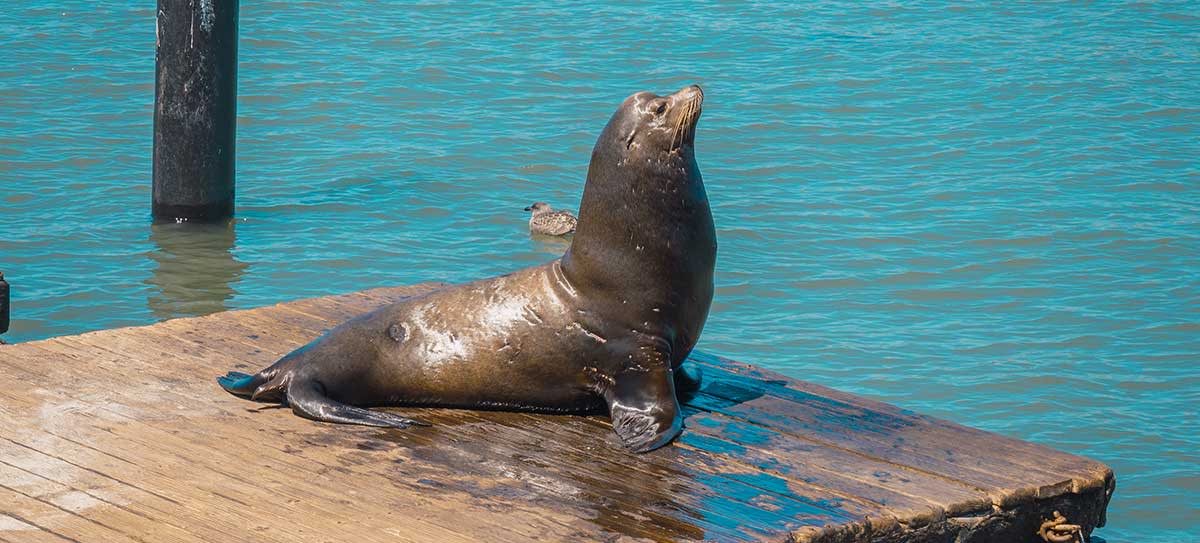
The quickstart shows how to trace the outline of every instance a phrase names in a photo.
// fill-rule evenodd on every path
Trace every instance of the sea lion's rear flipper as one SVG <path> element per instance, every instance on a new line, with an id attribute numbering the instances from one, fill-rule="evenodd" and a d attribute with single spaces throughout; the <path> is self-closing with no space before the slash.
<path id="1" fill-rule="evenodd" d="M 614 430 L 629 449 L 636 453 L 644 453 L 666 445 L 682 431 L 682 415 L 676 398 L 672 372 L 665 368 L 645 369 L 639 366 L 638 371 L 627 371 L 615 376 L 613 385 L 605 391 Z"/>
<path id="2" fill-rule="evenodd" d="M 282 401 L 291 372 L 285 370 L 290 370 L 294 366 L 297 359 L 292 353 L 270 366 L 253 375 L 232 371 L 223 376 L 217 378 L 219 385 L 228 392 L 237 396 L 246 397 L 252 400 L 274 402 Z"/>
<path id="3" fill-rule="evenodd" d="M 218 382 L 223 389 L 230 393 L 238 396 L 247 397 L 251 395 L 257 387 L 266 381 L 257 375 L 251 375 L 239 372 L 231 371 L 224 376 L 217 377 Z"/>
<path id="4" fill-rule="evenodd" d="M 317 382 L 306 380 L 304 381 L 293 381 L 287 388 L 287 402 L 292 408 L 295 414 L 308 419 L 332 423 L 351 424 L 379 427 L 406 428 L 410 426 L 430 426 L 429 423 L 406 418 L 390 413 L 373 411 L 340 403 L 326 396 L 322 386 Z"/>
<path id="5" fill-rule="evenodd" d="M 264 371 L 254 375 L 250 375 L 239 372 L 229 372 L 224 376 L 217 378 L 219 384 L 228 392 L 237 396 L 245 397 L 255 401 L 277 402 L 282 400 L 286 381 L 276 372 Z"/>

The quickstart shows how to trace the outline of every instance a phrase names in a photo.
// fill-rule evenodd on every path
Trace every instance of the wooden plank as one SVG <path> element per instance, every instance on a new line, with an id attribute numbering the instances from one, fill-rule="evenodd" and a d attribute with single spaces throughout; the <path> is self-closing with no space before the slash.
<path id="1" fill-rule="evenodd" d="M 752 391 L 789 400 L 837 407 L 843 403 L 847 410 L 829 409 L 822 416 L 834 419 L 832 425 L 839 435 L 848 424 L 863 425 L 864 430 L 881 431 L 896 428 L 909 428 L 922 432 L 913 449 L 917 454 L 912 464 L 930 465 L 944 476 L 964 469 L 967 482 L 981 478 L 985 484 L 996 486 L 1005 480 L 996 478 L 997 474 L 1018 473 L 1018 478 L 1007 481 L 1020 486 L 1028 486 L 1031 473 L 1046 476 L 1047 481 L 1039 487 L 1040 495 L 1047 496 L 1068 487 L 1080 492 L 1090 482 L 1102 480 L 1108 468 L 1101 464 L 1066 455 L 1045 447 L 1010 439 L 903 411 L 888 405 L 852 396 L 819 386 L 790 380 L 781 375 L 718 358 L 698 355 L 695 360 L 721 372 L 722 384 L 731 383 L 739 385 L 748 380 L 734 380 L 729 378 L 748 370 L 756 384 Z M 412 292 L 397 293 L 386 289 L 376 289 L 361 294 L 380 302 L 389 302 Z M 953 457 L 955 453 L 965 453 L 964 458 L 977 461 L 974 465 L 963 465 Z M 360 307 L 351 307 L 347 315 L 366 310 L 375 304 L 365 304 Z M 883 440 L 871 444 L 894 447 L 898 442 Z M 780 395 L 777 385 L 784 382 L 786 391 L 800 393 Z M 1064 486 L 1062 475 L 1071 475 L 1074 486 Z M 973 445 L 984 443 L 984 449 L 968 449 Z M 317 299 L 310 302 L 317 305 L 327 299 Z M 997 496 L 1002 501 L 1013 496 Z M 1000 455 L 994 454 L 997 450 L 1008 454 Z M 887 453 L 889 459 L 895 460 L 892 453 Z M 982 463 L 980 459 L 987 459 L 992 463 Z M 876 451 L 878 447 L 863 447 Z M 345 306 L 345 299 L 337 301 Z"/>
<path id="2" fill-rule="evenodd" d="M 46 531 L 17 517 L 4 514 L 0 514 L 0 542 L 7 543 L 71 543 L 72 540 L 60 535 Z M 0 490 L 0 504 L 6 499 L 5 490 Z"/>
<path id="3" fill-rule="evenodd" d="M 183 475 L 154 469 L 141 475 L 157 487 L 175 488 L 175 480 L 187 481 L 192 486 L 176 489 L 181 493 L 172 497 L 183 503 L 197 498 L 194 493 L 213 504 L 221 517 L 233 517 L 232 525 L 263 524 L 262 513 L 279 518 L 293 518 L 288 523 L 272 527 L 270 531 L 285 534 L 279 541 L 310 540 L 305 534 L 321 531 L 318 526 L 306 526 L 305 519 L 339 520 L 337 513 L 353 516 L 373 512 L 372 518 L 386 518 L 410 504 L 396 501 L 396 487 L 379 486 L 376 480 L 340 481 L 344 483 L 357 483 L 354 493 L 367 499 L 354 509 L 342 507 L 335 511 L 316 511 L 317 517 L 285 511 L 284 501 L 293 506 L 307 505 L 306 497 L 323 497 L 315 504 L 346 501 L 344 495 L 329 489 L 326 474 L 345 469 L 345 463 L 325 458 L 326 465 L 307 470 L 285 457 L 271 456 L 263 449 L 229 450 L 213 447 L 206 435 L 223 434 L 236 441 L 259 441 L 267 428 L 230 424 L 229 413 L 217 420 L 208 417 L 188 416 L 189 432 L 181 432 L 142 421 L 147 418 L 169 420 L 180 418 L 169 413 L 146 413 L 155 406 L 131 401 L 125 406 L 138 409 L 135 413 L 122 413 L 101 405 L 94 406 L 104 420 L 113 423 L 80 422 L 69 427 L 95 427 L 112 434 L 108 439 L 99 436 L 99 443 L 115 450 L 154 450 L 157 457 L 173 465 L 188 465 L 201 469 Z M 444 507 L 422 511 L 425 516 L 438 511 L 443 518 L 441 527 L 423 526 L 424 521 L 414 521 L 405 531 L 415 535 L 428 534 L 412 540 L 466 541 L 465 537 L 453 537 L 453 527 L 461 523 L 454 519 L 455 511 Z M 523 525 L 507 538 L 503 527 L 493 530 L 492 537 L 498 541 L 522 541 L 539 534 Z M 258 467 L 257 475 L 252 482 L 229 466 Z M 120 379 L 104 384 L 115 390 L 132 380 L 122 375 Z M 260 514 L 248 517 L 242 513 L 247 503 L 254 503 Z M 82 410 L 70 410 L 63 414 L 63 420 L 83 416 Z M 172 400 L 168 391 L 151 398 L 154 403 Z M 429 501 L 411 490 L 407 497 L 415 502 Z M 121 339 L 126 346 L 135 346 L 132 335 Z M 68 452 L 68 448 L 56 447 L 57 452 Z M 349 474 L 341 471 L 339 479 Z"/>
<path id="4" fill-rule="evenodd" d="M 137 343 L 137 336 L 130 334 L 120 340 L 124 347 L 137 352 L 146 353 L 151 352 L 155 349 L 154 345 Z M 607 428 L 593 430 L 593 434 L 586 439 L 590 446 L 594 440 L 611 440 L 611 431 Z M 619 459 L 627 459 L 627 454 L 613 441 L 609 446 L 608 457 Z M 489 435 L 472 436 L 468 434 L 460 437 L 468 442 L 476 440 L 482 443 L 487 443 L 494 447 L 498 444 L 494 441 L 489 441 Z M 553 443 L 555 436 L 552 428 L 539 437 L 529 439 L 529 442 Z M 469 415 L 469 412 L 461 411 L 442 411 L 454 419 Z M 97 345 L 91 346 L 97 349 L 118 349 L 117 344 L 103 346 Z M 493 457 L 504 452 L 492 450 L 492 454 L 484 455 Z M 440 424 L 457 421 L 450 421 L 433 419 Z M 117 356 L 128 356 L 128 352 L 121 352 Z M 718 526 L 709 526 L 710 531 L 717 530 Z M 721 480 L 722 483 L 737 485 L 728 481 Z M 82 341 L 88 341 L 88 338 L 78 338 Z M 541 422 L 545 419 L 533 419 Z M 707 512 L 711 517 L 714 513 Z M 528 442 L 522 446 L 528 447 Z M 630 505 L 636 507 L 636 503 Z M 743 493 L 747 492 L 743 488 Z M 503 416 L 499 414 L 495 416 Z"/>
<path id="5" fill-rule="evenodd" d="M 803 485 L 808 483 L 800 482 L 808 478 L 804 473 L 792 478 L 793 483 Z M 827 494 L 822 496 L 819 498 L 814 498 L 820 501 L 830 499 L 838 499 L 838 496 L 831 496 Z M 840 498 L 852 501 L 860 499 L 851 495 L 843 494 Z M 621 459 L 622 455 L 619 450 L 614 452 L 616 457 Z M 231 337 L 243 336 L 245 334 L 235 333 L 228 336 Z M 938 490 L 946 491 L 947 487 L 944 486 Z M 810 492 L 818 492 L 821 490 L 814 489 Z M 913 476 L 920 476 L 920 474 L 914 473 Z M 163 327 L 156 327 L 160 329 Z M 609 435 L 606 433 L 602 435 Z"/>
<path id="6" fill-rule="evenodd" d="M 613 451 L 613 455 L 617 458 L 623 458 L 625 455 L 619 449 Z M 605 431 L 602 435 L 606 438 L 610 435 L 606 428 Z M 595 439 L 595 436 L 591 436 L 590 439 Z M 360 311 L 361 311 L 361 308 L 356 308 Z M 236 335 L 242 335 L 240 334 L 233 334 Z M 551 436 L 544 436 L 547 437 L 553 437 Z M 727 483 L 727 481 L 722 481 Z"/>
<path id="7" fill-rule="evenodd" d="M 1020 499 L 1025 491 L 1036 490 L 1038 496 L 1050 497 L 1068 490 L 1079 492 L 1107 476 L 1108 468 L 1102 464 L 1040 446 L 905 412 L 885 404 L 869 404 L 863 399 L 849 397 L 839 400 L 832 397 L 841 394 L 814 385 L 791 381 L 781 375 L 769 380 L 738 378 L 723 365 L 706 365 L 716 371 L 723 390 L 705 389 L 721 399 L 707 404 L 713 409 L 797 434 L 812 436 L 876 458 L 886 458 L 981 487 L 995 489 L 1000 493 L 992 497 L 1000 505 L 1011 499 Z M 795 410 L 794 405 L 804 404 L 808 412 Z M 724 403 L 746 399 L 726 409 Z M 845 432 L 846 428 L 855 428 L 853 433 Z M 1036 489 L 1029 488 L 1036 481 Z"/>
<path id="8" fill-rule="evenodd" d="M 78 469 L 74 466 L 67 464 L 56 458 L 6 439 L 0 439 L 0 457 L 8 460 L 0 460 L 0 480 L 7 481 L 12 485 L 7 487 L 15 492 L 74 513 L 80 513 L 95 508 L 102 508 L 106 510 L 103 516 L 110 521 L 95 521 L 100 525 L 139 541 L 150 540 L 166 542 L 185 542 L 202 541 L 162 518 L 148 515 L 140 504 L 126 506 L 111 498 L 112 494 L 104 489 L 75 484 L 68 485 L 58 482 L 55 472 Z M 52 470 L 48 477 L 43 470 Z M 82 514 L 83 517 L 91 518 L 91 514 Z"/>
<path id="9" fill-rule="evenodd" d="M 239 332 L 235 332 L 231 334 L 227 334 L 228 338 L 238 338 L 238 336 L 247 336 Z M 619 449 L 614 451 L 614 458 L 623 458 L 624 456 Z M 841 499 L 852 500 L 856 500 L 856 497 L 843 495 Z M 793 482 L 799 484 L 806 484 L 798 481 L 804 477 L 793 478 Z M 609 436 L 606 428 L 604 434 L 600 434 L 605 437 Z M 176 335 L 192 336 L 192 334 L 172 334 Z M 831 497 L 836 500 L 835 496 L 822 496 L 827 498 Z M 155 327 L 158 329 L 162 329 L 165 327 Z M 594 440 L 595 436 L 588 437 Z M 226 336 L 222 337 L 226 339 Z M 281 351 L 283 351 L 281 347 Z"/>
<path id="10" fill-rule="evenodd" d="M 953 496 L 957 492 L 960 498 L 964 497 L 961 493 L 970 491 L 961 485 L 955 486 L 949 482 L 937 487 L 929 490 L 936 496 L 943 497 L 949 495 Z M 983 497 L 981 494 L 974 493 L 970 496 L 973 500 L 960 501 L 959 503 L 970 503 L 974 507 L 978 507 Z M 910 478 L 921 478 L 923 474 L 919 472 L 911 472 L 899 476 Z M 246 335 L 239 332 L 235 332 L 217 339 L 218 342 L 224 337 L 246 337 Z M 938 504 L 934 502 L 925 501 L 922 505 L 928 510 L 932 504 L 934 511 Z M 893 494 L 888 500 L 892 504 L 898 503 L 900 499 L 898 494 Z M 347 312 L 351 314 L 355 314 L 364 310 L 364 307 L 353 307 Z M 808 479 L 812 477 L 810 474 L 797 474 L 795 479 Z M 887 475 L 889 472 L 873 469 L 869 473 Z M 894 471 L 898 466 L 891 465 L 886 467 L 890 468 Z M 828 453 L 825 458 L 830 459 L 833 455 Z M 917 507 L 917 504 L 907 504 L 911 507 Z M 863 467 L 860 463 L 857 467 L 861 469 Z M 279 349 L 280 353 L 287 349 Z M 278 337 L 281 334 L 273 334 Z M 990 506 L 990 502 L 984 505 Z M 807 463 L 803 465 L 812 465 Z M 860 487 L 859 491 L 863 491 Z"/>
<path id="11" fill-rule="evenodd" d="M 36 526 L 39 530 L 69 541 L 111 541 L 115 543 L 131 543 L 137 540 L 97 522 L 75 511 L 42 499 L 26 495 L 0 483 L 0 503 L 4 504 L 6 516 L 18 519 L 25 524 Z M 10 532 L 0 532 L 15 539 L 17 534 Z"/>
<path id="12" fill-rule="evenodd" d="M 735 375 L 747 378 L 738 381 L 760 389 L 766 394 L 805 403 L 819 397 L 834 400 L 858 410 L 849 414 L 880 425 L 922 427 L 946 437 L 946 440 L 960 447 L 985 444 L 988 451 L 1009 453 L 1005 455 L 978 456 L 977 460 L 1005 462 L 1022 470 L 1031 470 L 1057 477 L 1064 473 L 1083 478 L 1093 477 L 1097 469 L 1105 468 L 1100 463 L 1058 451 L 1045 446 L 1013 439 L 922 415 L 880 402 L 848 394 L 815 384 L 789 379 L 783 375 L 726 359 L 698 353 L 692 360 L 717 369 L 724 381 L 732 381 Z M 998 466 L 980 464 L 984 469 L 993 470 Z M 781 394 L 782 389 L 790 393 Z"/>
<path id="13" fill-rule="evenodd" d="M 300 422 L 300 426 L 308 428 L 312 427 L 311 423 L 306 423 L 306 421 L 298 421 L 293 417 L 289 413 L 283 420 L 288 421 L 286 422 L 291 423 Z M 341 428 L 336 428 L 335 431 L 338 430 L 343 429 Z M 318 426 L 318 430 L 322 429 L 320 428 L 322 427 Z M 486 439 L 481 439 L 482 442 Z M 447 412 L 450 413 L 455 413 L 453 412 Z M 243 403 L 245 402 L 240 402 Z"/>
<path id="14" fill-rule="evenodd" d="M 232 398 L 212 381 L 227 369 L 257 370 L 345 319 L 431 287 L 417 286 L 380 289 L 19 345 L 0 347 L 0 416 L 18 423 L 0 427 L 0 541 L 463 541 L 596 540 L 619 541 L 693 541 L 916 542 L 999 537 L 1022 542 L 1055 507 L 1089 530 L 1100 524 L 1112 487 L 1111 471 L 1100 463 L 957 425 L 698 352 L 693 359 L 706 369 L 703 391 L 686 406 L 685 433 L 675 445 L 647 455 L 632 456 L 620 446 L 605 418 L 441 409 L 403 409 L 436 426 L 403 431 L 324 425 L 295 417 L 290 411 Z"/>

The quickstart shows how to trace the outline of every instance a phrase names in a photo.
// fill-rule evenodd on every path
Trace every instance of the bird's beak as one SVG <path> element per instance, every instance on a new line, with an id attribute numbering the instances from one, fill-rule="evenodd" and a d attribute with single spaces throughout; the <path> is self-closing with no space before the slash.
<path id="1" fill-rule="evenodd" d="M 528 206 L 524 208 L 524 211 L 528 211 L 527 212 L 532 210 L 532 206 Z"/>

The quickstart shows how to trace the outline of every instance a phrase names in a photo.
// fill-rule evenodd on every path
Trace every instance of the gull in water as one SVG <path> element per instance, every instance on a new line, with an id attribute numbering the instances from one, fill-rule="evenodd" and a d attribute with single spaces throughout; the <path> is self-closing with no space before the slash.
<path id="1" fill-rule="evenodd" d="M 570 212 L 553 210 L 550 205 L 544 202 L 535 202 L 524 211 L 531 211 L 532 215 L 529 221 L 529 226 L 531 233 L 536 234 L 554 236 L 566 235 L 575 231 L 577 220 Z"/>

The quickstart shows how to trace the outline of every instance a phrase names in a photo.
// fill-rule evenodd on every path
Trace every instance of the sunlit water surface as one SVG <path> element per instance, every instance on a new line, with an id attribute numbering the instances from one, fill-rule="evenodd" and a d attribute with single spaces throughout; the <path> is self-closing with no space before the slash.
<path id="1" fill-rule="evenodd" d="M 952 420 L 1101 459 L 1116 469 L 1120 484 L 1102 537 L 1110 541 L 1192 542 L 1200 520 L 1200 421 L 1200 168 L 1200 35 L 1197 3 L 969 5 L 957 7 L 862 6 L 857 3 L 579 6 L 566 3 L 502 9 L 434 4 L 242 2 L 238 134 L 238 219 L 234 229 L 150 228 L 148 218 L 153 89 L 154 7 L 147 2 L 15 2 L 0 12 L 0 265 L 13 284 L 14 322 L 8 341 L 22 341 L 384 285 L 482 278 L 554 258 L 565 245 L 529 239 L 522 208 L 535 200 L 576 208 L 593 141 L 616 105 L 634 90 L 670 91 L 697 81 L 708 94 L 696 144 L 720 238 L 717 295 L 700 348 Z"/>

